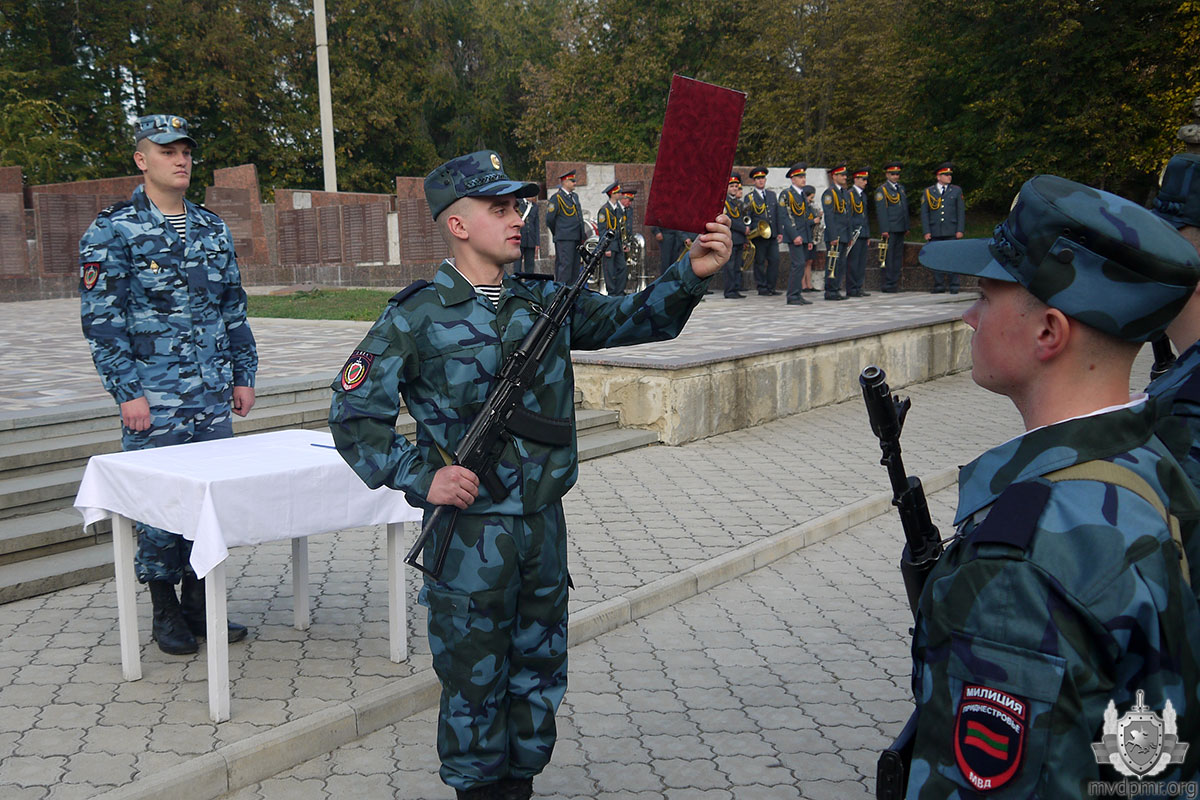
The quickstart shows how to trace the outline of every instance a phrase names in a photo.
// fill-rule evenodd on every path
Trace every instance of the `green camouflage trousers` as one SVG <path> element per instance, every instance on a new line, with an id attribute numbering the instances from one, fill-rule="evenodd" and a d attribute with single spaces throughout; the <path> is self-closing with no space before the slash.
<path id="1" fill-rule="evenodd" d="M 434 668 L 442 685 L 437 740 L 442 780 L 455 789 L 465 789 L 507 778 L 528 778 L 540 773 L 549 761 L 556 738 L 555 713 L 566 691 L 567 601 L 566 529 L 561 502 L 556 502 L 539 512 L 524 516 L 459 514 L 441 580 L 426 577 L 419 601 L 429 609 L 428 635 Z M 430 559 L 443 531 L 430 539 L 424 558 Z"/>

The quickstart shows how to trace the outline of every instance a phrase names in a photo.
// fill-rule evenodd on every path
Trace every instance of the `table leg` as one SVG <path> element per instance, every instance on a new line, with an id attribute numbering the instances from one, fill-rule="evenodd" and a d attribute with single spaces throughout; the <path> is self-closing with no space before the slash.
<path id="1" fill-rule="evenodd" d="M 389 628 L 391 659 L 394 663 L 406 660 L 408 656 L 407 644 L 406 595 L 406 574 L 400 535 L 403 529 L 403 523 L 389 523 L 387 527 L 387 556 L 389 575 Z"/>
<path id="2" fill-rule="evenodd" d="M 292 538 L 292 571 L 294 614 L 294 627 L 299 630 L 307 630 L 310 625 L 311 616 L 310 611 L 308 546 L 307 537 Z"/>
<path id="3" fill-rule="evenodd" d="M 140 650 L 137 620 L 134 567 L 134 555 L 135 539 L 131 519 L 113 513 L 112 518 L 114 557 L 114 568 L 117 597 L 122 669 L 124 679 L 132 681 L 141 679 Z"/>
<path id="4" fill-rule="evenodd" d="M 205 578 L 207 621 L 207 657 L 210 716 L 214 722 L 230 720 L 230 699 L 228 649 L 228 626 L 226 596 L 226 580 L 224 562 L 218 564 Z"/>

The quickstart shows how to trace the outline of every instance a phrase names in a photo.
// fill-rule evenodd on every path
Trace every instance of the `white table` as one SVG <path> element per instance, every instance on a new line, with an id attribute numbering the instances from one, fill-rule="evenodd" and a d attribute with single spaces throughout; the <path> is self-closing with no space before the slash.
<path id="1" fill-rule="evenodd" d="M 123 674 L 126 680 L 139 680 L 141 673 L 135 593 L 133 519 L 180 534 L 194 542 L 190 562 L 197 576 L 205 579 L 208 677 L 211 719 L 218 722 L 230 719 L 225 562 L 229 547 L 292 539 L 295 627 L 307 630 L 309 619 L 307 536 L 367 525 L 386 524 L 389 579 L 389 623 L 392 661 L 407 659 L 404 553 L 398 540 L 403 522 L 420 520 L 422 511 L 409 505 L 402 492 L 386 489 L 370 490 L 336 452 L 329 432 L 287 430 L 206 442 L 96 456 L 89 460 L 74 505 L 83 514 L 85 527 L 111 515 Z"/>

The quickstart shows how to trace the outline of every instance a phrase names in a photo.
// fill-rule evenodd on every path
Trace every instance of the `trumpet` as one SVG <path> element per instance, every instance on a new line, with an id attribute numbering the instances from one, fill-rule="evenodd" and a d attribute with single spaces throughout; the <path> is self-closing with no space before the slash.
<path id="1" fill-rule="evenodd" d="M 836 239 L 828 243 L 827 254 L 827 258 L 826 281 L 836 280 L 836 270 L 837 262 L 840 256 L 840 239 Z"/>
<path id="2" fill-rule="evenodd" d="M 756 248 L 753 242 L 748 241 L 744 247 L 742 261 L 740 268 L 743 271 L 750 269 L 753 265 L 756 252 Z"/>
<path id="3" fill-rule="evenodd" d="M 878 255 L 880 268 L 884 268 L 889 244 L 889 240 L 885 238 L 881 238 L 878 243 Z"/>

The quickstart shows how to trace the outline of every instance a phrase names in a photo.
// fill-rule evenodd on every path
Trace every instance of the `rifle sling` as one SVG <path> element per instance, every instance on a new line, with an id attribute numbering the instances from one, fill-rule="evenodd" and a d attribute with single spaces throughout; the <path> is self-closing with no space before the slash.
<path id="1" fill-rule="evenodd" d="M 573 427 L 570 418 L 555 418 L 539 414 L 522 407 L 515 407 L 505 421 L 505 427 L 516 436 L 549 446 L 558 447 L 569 446 L 572 442 Z"/>

